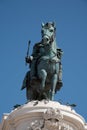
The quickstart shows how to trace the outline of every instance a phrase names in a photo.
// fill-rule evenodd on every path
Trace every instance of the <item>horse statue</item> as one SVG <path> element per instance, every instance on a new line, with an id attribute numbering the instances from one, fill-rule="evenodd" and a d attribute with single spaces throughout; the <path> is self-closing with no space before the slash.
<path id="1" fill-rule="evenodd" d="M 54 22 L 49 22 L 45 24 L 43 23 L 42 22 L 42 27 L 41 32 L 42 38 L 40 42 L 35 44 L 33 48 L 32 56 L 26 57 L 26 62 L 30 64 L 30 71 L 28 71 L 23 81 L 22 89 L 26 88 L 27 100 L 40 100 L 45 99 L 54 100 L 54 98 L 55 92 L 59 91 L 63 84 L 62 81 L 62 70 L 61 57 L 63 53 L 63 51 L 61 49 L 57 48 L 56 39 L 55 34 L 56 36 L 56 28 Z"/>

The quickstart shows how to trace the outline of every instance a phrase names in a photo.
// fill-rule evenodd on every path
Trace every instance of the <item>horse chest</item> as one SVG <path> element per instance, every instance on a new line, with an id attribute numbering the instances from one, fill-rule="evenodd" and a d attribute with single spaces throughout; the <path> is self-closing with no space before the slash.
<path id="1" fill-rule="evenodd" d="M 46 45 L 47 46 L 45 46 L 41 48 L 40 49 L 40 53 L 43 55 L 41 56 L 46 56 L 50 58 L 53 57 L 54 57 L 55 54 L 53 53 L 52 48 Z"/>
<path id="2" fill-rule="evenodd" d="M 49 62 L 48 69 L 48 74 L 51 74 L 58 73 L 58 63 L 55 63 Z"/>

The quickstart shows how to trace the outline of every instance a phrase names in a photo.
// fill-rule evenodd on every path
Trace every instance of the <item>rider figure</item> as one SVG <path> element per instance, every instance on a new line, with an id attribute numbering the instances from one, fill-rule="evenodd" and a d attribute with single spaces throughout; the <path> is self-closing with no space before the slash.
<path id="1" fill-rule="evenodd" d="M 36 69 L 37 65 L 37 62 L 39 58 L 43 55 L 43 45 L 40 41 L 39 43 L 36 43 L 33 48 L 33 52 L 31 56 L 27 57 L 26 58 L 26 62 L 29 63 L 30 63 L 30 78 L 31 80 L 36 79 L 37 79 L 37 67 Z"/>

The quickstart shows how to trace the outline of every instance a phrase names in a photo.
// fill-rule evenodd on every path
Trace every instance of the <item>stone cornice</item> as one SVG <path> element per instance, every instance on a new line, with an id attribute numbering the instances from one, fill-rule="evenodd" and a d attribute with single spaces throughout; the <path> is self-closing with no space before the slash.
<path id="1" fill-rule="evenodd" d="M 55 121 L 58 121 L 56 122 L 60 124 L 56 124 L 56 127 L 60 128 L 59 127 L 58 125 L 60 125 L 61 129 L 60 130 L 62 129 L 62 127 L 67 127 L 67 130 L 69 126 L 69 130 L 73 129 L 78 130 L 87 130 L 87 126 L 85 121 L 83 117 L 76 113 L 75 110 L 73 110 L 70 106 L 62 105 L 58 102 L 48 101 L 42 100 L 44 101 L 36 101 L 28 102 L 28 103 L 23 105 L 19 107 L 14 110 L 10 111 L 12 112 L 7 115 L 4 115 L 4 117 L 1 126 L 2 124 L 2 129 L 0 127 L 0 130 L 14 130 L 16 129 L 18 130 L 22 126 L 19 126 L 29 122 L 31 125 L 32 123 L 32 120 L 35 125 L 38 124 L 34 121 L 36 120 L 39 124 L 40 123 L 39 120 L 44 120 L 45 124 L 44 125 L 45 128 L 46 123 L 50 124 L 51 122 L 55 124 L 54 120 Z M 53 114 L 51 117 L 52 112 Z M 48 116 L 45 115 L 49 114 L 48 115 Z M 13 127 L 13 129 L 10 128 Z M 19 128 L 17 129 L 17 126 Z M 30 126 L 33 127 L 32 125 Z M 63 123 L 63 126 L 62 125 Z M 53 128 L 53 125 L 52 126 Z"/>

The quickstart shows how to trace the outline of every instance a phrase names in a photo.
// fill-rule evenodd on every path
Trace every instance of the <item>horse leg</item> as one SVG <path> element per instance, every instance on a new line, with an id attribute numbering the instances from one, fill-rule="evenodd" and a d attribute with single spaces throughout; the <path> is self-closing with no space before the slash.
<path id="1" fill-rule="evenodd" d="M 51 85 L 51 98 L 50 96 L 51 100 L 54 100 L 55 91 L 57 82 L 58 75 L 56 73 L 52 76 Z"/>
<path id="2" fill-rule="evenodd" d="M 44 90 L 46 78 L 47 76 L 47 72 L 43 69 L 41 69 L 38 74 L 39 78 L 41 79 L 41 83 L 40 87 L 43 91 Z"/>

